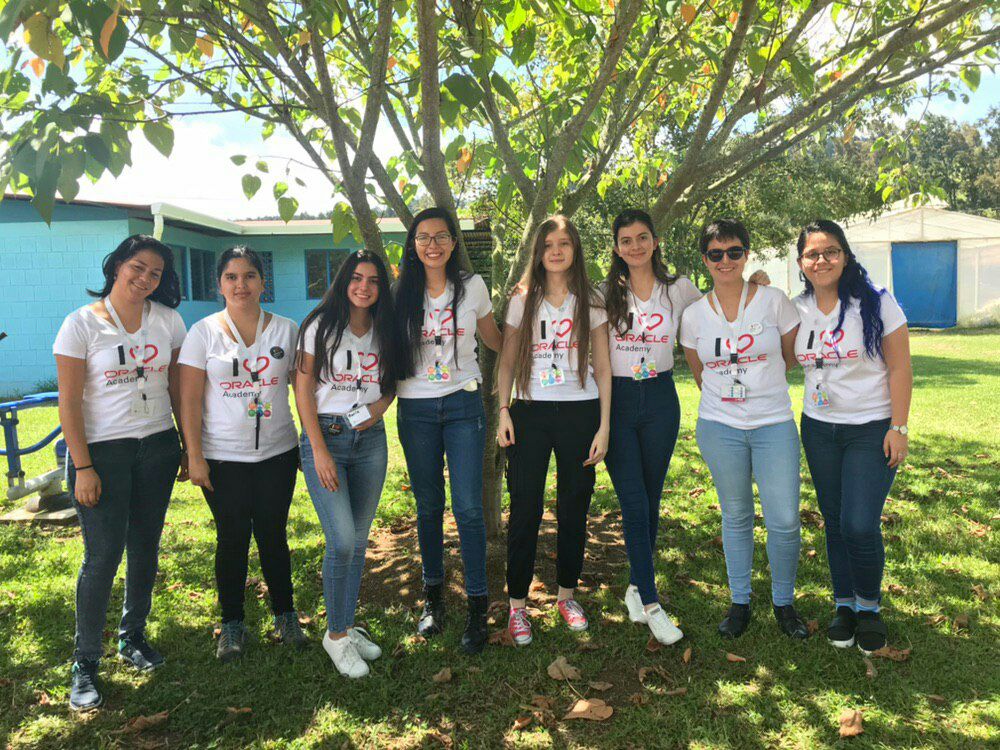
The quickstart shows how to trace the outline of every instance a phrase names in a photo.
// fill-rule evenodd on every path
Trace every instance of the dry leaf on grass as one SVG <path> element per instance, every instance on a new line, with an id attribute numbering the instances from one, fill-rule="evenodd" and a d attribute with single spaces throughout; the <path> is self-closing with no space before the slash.
<path id="1" fill-rule="evenodd" d="M 554 704 L 553 700 L 545 696 L 539 695 L 534 695 L 531 700 L 531 705 L 544 710 L 551 710 L 554 708 Z"/>
<path id="2" fill-rule="evenodd" d="M 688 690 L 686 686 L 677 688 L 665 691 L 664 695 L 669 696 L 682 696 L 686 694 Z"/>
<path id="3" fill-rule="evenodd" d="M 608 690 L 612 688 L 613 684 L 608 682 L 600 681 L 592 681 L 588 682 L 588 686 L 592 689 L 603 692 Z"/>
<path id="4" fill-rule="evenodd" d="M 809 634 L 816 634 L 819 630 L 819 623 L 817 619 L 813 619 L 806 622 L 807 627 Z"/>
<path id="5" fill-rule="evenodd" d="M 391 654 L 393 658 L 399 658 L 405 655 L 405 647 L 403 643 L 399 641 L 393 650 Z"/>
<path id="6" fill-rule="evenodd" d="M 444 667 L 432 677 L 432 681 L 439 684 L 444 683 L 449 683 L 452 679 L 452 672 L 450 667 Z"/>
<path id="7" fill-rule="evenodd" d="M 226 707 L 226 715 L 219 722 L 216 726 L 217 730 L 222 728 L 233 722 L 239 718 L 244 716 L 248 716 L 252 714 L 252 709 L 249 707 Z"/>
<path id="8" fill-rule="evenodd" d="M 651 653 L 655 653 L 661 650 L 662 646 L 659 641 L 657 641 L 655 637 L 651 636 L 647 642 L 646 646 L 646 650 Z"/>
<path id="9" fill-rule="evenodd" d="M 580 720 L 605 721 L 611 717 L 614 709 L 602 700 L 594 698 L 595 699 L 579 699 L 572 705 L 567 713 L 563 716 L 563 720 Z"/>
<path id="10" fill-rule="evenodd" d="M 861 711 L 854 709 L 846 709 L 840 714 L 839 721 L 839 735 L 844 738 L 857 736 L 863 733 L 863 717 Z"/>
<path id="11" fill-rule="evenodd" d="M 986 591 L 985 587 L 981 584 L 975 584 L 971 587 L 972 590 L 980 601 L 987 601 L 989 597 L 989 593 Z"/>
<path id="12" fill-rule="evenodd" d="M 152 715 L 144 716 L 140 716 L 130 720 L 122 729 L 112 731 L 111 734 L 125 735 L 130 734 L 136 734 L 164 723 L 169 719 L 169 711 L 163 711 Z"/>
<path id="13" fill-rule="evenodd" d="M 871 656 L 888 659 L 893 661 L 900 662 L 907 661 L 911 653 L 911 649 L 898 649 L 889 645 L 887 645 L 877 650 L 872 652 Z"/>
<path id="14" fill-rule="evenodd" d="M 944 623 L 948 620 L 947 616 L 941 614 L 937 614 L 927 618 L 927 624 L 932 626 L 936 626 Z"/>
<path id="15" fill-rule="evenodd" d="M 907 589 L 899 584 L 889 583 L 886 588 L 889 593 L 903 595 L 907 593 Z"/>
<path id="16" fill-rule="evenodd" d="M 943 705 L 947 703 L 947 699 L 943 696 L 935 694 L 928 694 L 926 697 L 929 702 L 935 705 Z"/>
<path id="17" fill-rule="evenodd" d="M 969 615 L 963 613 L 954 618 L 953 623 L 953 627 L 955 631 L 968 630 L 969 626 Z"/>
<path id="18" fill-rule="evenodd" d="M 650 699 L 648 695 L 640 693 L 636 693 L 631 695 L 629 699 L 634 705 L 639 706 L 648 703 Z"/>
<path id="19" fill-rule="evenodd" d="M 509 646 L 514 646 L 514 643 L 507 627 L 491 632 L 488 638 L 488 643 L 492 645 Z"/>
<path id="20" fill-rule="evenodd" d="M 564 656 L 559 656 L 548 666 L 547 671 L 548 675 L 553 679 L 558 680 L 575 680 L 581 678 L 581 674 L 577 668 L 569 664 Z"/>
<path id="21" fill-rule="evenodd" d="M 587 652 L 591 652 L 600 650 L 600 646 L 596 643 L 592 641 L 581 641 L 578 646 L 577 650 L 582 653 Z"/>
<path id="22" fill-rule="evenodd" d="M 532 722 L 532 716 L 521 716 L 516 719 L 513 725 L 512 729 L 515 731 L 522 731 L 528 727 Z"/>
<path id="23" fill-rule="evenodd" d="M 706 493 L 706 489 L 701 487 L 692 489 L 688 494 L 692 498 L 696 498 Z"/>
<path id="24" fill-rule="evenodd" d="M 692 656 L 692 647 L 688 646 L 683 653 L 682 660 L 686 664 L 690 663 Z"/>
<path id="25" fill-rule="evenodd" d="M 747 662 L 746 658 L 737 655 L 727 651 L 726 656 L 727 661 L 732 663 Z"/>
<path id="26" fill-rule="evenodd" d="M 439 732 L 428 732 L 425 736 L 425 738 L 437 742 L 440 747 L 449 748 L 453 747 L 453 740 L 451 736 L 443 734 Z"/>
<path id="27" fill-rule="evenodd" d="M 866 676 L 870 681 L 876 678 L 878 674 L 877 670 L 874 665 L 870 658 L 864 656 L 863 661 L 866 667 Z"/>

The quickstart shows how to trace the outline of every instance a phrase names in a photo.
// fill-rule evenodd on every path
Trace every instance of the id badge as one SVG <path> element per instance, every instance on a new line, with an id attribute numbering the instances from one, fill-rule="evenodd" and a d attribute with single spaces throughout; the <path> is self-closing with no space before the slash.
<path id="1" fill-rule="evenodd" d="M 435 363 L 435 365 L 427 368 L 427 380 L 430 382 L 445 382 L 450 381 L 450 370 L 446 364 L 439 363 Z"/>
<path id="2" fill-rule="evenodd" d="M 647 380 L 657 377 L 656 365 L 654 360 L 651 359 L 632 365 L 633 379 L 637 381 Z"/>
<path id="3" fill-rule="evenodd" d="M 352 428 L 355 428 L 367 421 L 372 417 L 366 405 L 362 405 L 350 411 L 345 415 L 348 422 Z"/>
<path id="4" fill-rule="evenodd" d="M 545 388 L 560 385 L 565 382 L 564 374 L 561 368 L 553 364 L 539 373 L 540 387 Z"/>
<path id="5" fill-rule="evenodd" d="M 828 394 L 825 388 L 819 386 L 811 392 L 810 397 L 812 406 L 819 408 L 824 408 L 830 405 Z"/>
<path id="6" fill-rule="evenodd" d="M 271 402 L 263 402 L 254 400 L 249 403 L 247 410 L 247 419 L 255 419 L 259 416 L 263 419 L 269 419 L 272 415 L 272 406 Z"/>
<path id="7" fill-rule="evenodd" d="M 134 417 L 145 418 L 157 418 L 165 414 L 164 407 L 167 402 L 167 398 L 148 398 L 144 399 L 138 394 L 132 398 L 130 406 L 130 415 Z"/>
<path id="8" fill-rule="evenodd" d="M 730 384 L 722 389 L 722 401 L 740 403 L 746 401 L 746 387 L 741 383 L 737 381 Z"/>

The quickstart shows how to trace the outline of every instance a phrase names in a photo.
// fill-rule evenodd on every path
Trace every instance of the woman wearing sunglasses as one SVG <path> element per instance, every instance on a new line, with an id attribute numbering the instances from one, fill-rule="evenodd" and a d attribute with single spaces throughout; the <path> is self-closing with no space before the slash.
<path id="1" fill-rule="evenodd" d="M 736 638 L 749 626 L 754 517 L 753 480 L 757 482 L 767 533 L 767 555 L 771 570 L 773 611 L 780 630 L 789 637 L 805 639 L 809 630 L 793 607 L 800 542 L 799 497 L 799 440 L 792 413 L 785 372 L 794 364 L 794 341 L 800 318 L 795 308 L 781 290 L 743 281 L 750 239 L 746 229 L 739 221 L 719 220 L 706 225 L 699 242 L 703 260 L 712 277 L 714 290 L 684 311 L 680 337 L 687 360 L 701 392 L 696 435 L 700 450 L 711 471 L 722 513 L 722 536 L 732 603 L 718 630 L 723 637 Z"/>
<path id="2" fill-rule="evenodd" d="M 806 290 L 794 301 L 803 322 L 795 341 L 795 354 L 805 370 L 805 397 L 801 423 L 802 441 L 823 517 L 836 613 L 826 632 L 832 645 L 846 649 L 856 643 L 866 655 L 886 645 L 887 631 L 879 613 L 885 557 L 880 522 L 882 510 L 896 472 L 908 453 L 907 420 L 912 392 L 912 373 L 906 317 L 890 293 L 875 288 L 850 248 L 842 228 L 834 222 L 819 219 L 802 230 L 797 243 L 798 259 Z"/>

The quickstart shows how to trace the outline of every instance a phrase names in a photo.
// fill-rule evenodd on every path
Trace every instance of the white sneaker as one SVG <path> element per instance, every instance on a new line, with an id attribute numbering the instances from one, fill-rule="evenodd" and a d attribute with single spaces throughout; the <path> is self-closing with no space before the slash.
<path id="1" fill-rule="evenodd" d="M 624 601 L 628 611 L 629 619 L 634 623 L 646 623 L 647 619 L 641 599 L 637 587 L 630 584 L 627 588 L 625 594 Z"/>
<path id="2" fill-rule="evenodd" d="M 357 627 L 352 627 L 347 630 L 349 639 L 354 646 L 360 656 L 367 661 L 372 661 L 378 659 L 382 654 L 381 648 L 370 639 L 370 636 L 365 629 Z"/>
<path id="3" fill-rule="evenodd" d="M 323 646 L 341 675 L 351 678 L 359 678 L 367 676 L 370 670 L 365 661 L 361 658 L 350 637 L 333 640 L 328 632 L 324 635 Z"/>
<path id="4" fill-rule="evenodd" d="M 660 605 L 656 605 L 654 608 L 645 613 L 647 618 L 647 623 L 653 635 L 659 643 L 666 645 L 670 645 L 675 643 L 683 638 L 683 633 L 673 622 Z"/>

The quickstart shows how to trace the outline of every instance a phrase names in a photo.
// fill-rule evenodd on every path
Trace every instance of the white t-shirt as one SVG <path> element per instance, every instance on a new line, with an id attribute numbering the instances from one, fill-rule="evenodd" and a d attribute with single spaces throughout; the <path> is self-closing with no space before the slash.
<path id="1" fill-rule="evenodd" d="M 53 354 L 86 360 L 86 373 L 83 394 L 84 431 L 88 443 L 125 438 L 141 438 L 170 429 L 174 425 L 168 390 L 168 369 L 173 351 L 180 348 L 185 337 L 185 327 L 179 312 L 156 302 L 150 302 L 146 325 L 146 344 L 141 357 L 147 379 L 144 390 L 151 414 L 139 416 L 132 414 L 132 405 L 138 390 L 136 383 L 136 366 L 139 359 L 138 342 L 142 339 L 138 332 L 125 344 L 117 327 L 97 314 L 87 305 L 68 314 L 59 330 L 53 345 Z"/>
<path id="2" fill-rule="evenodd" d="M 262 386 L 261 397 L 265 411 L 262 418 L 258 446 L 256 432 L 256 417 L 248 416 L 248 408 L 254 397 L 250 363 L 239 355 L 238 345 L 224 329 L 221 314 L 212 314 L 196 323 L 190 330 L 180 353 L 179 363 L 205 371 L 207 379 L 205 387 L 202 422 L 202 447 L 205 458 L 214 460 L 255 463 L 285 452 L 297 446 L 297 434 L 289 403 L 289 375 L 294 367 L 297 325 L 289 319 L 274 314 L 262 333 L 260 346 L 250 345 L 256 352 Z"/>
<path id="3" fill-rule="evenodd" d="M 784 292 L 771 286 L 758 286 L 754 297 L 747 303 L 736 346 L 738 359 L 735 373 L 730 362 L 731 329 L 709 305 L 710 294 L 705 296 L 686 310 L 681 323 L 680 339 L 683 346 L 696 350 L 703 367 L 699 417 L 740 429 L 752 429 L 793 419 L 786 377 L 786 366 L 782 355 L 781 337 L 800 323 L 798 313 Z M 734 381 L 734 375 L 746 387 L 745 401 L 722 401 L 723 393 Z"/>
<path id="4" fill-rule="evenodd" d="M 592 364 L 588 363 L 586 378 L 582 388 L 578 377 L 578 352 L 580 342 L 573 330 L 576 299 L 574 294 L 568 293 L 562 305 L 556 308 L 543 299 L 540 303 L 532 334 L 532 371 L 528 394 L 516 394 L 519 399 L 547 401 L 576 401 L 596 399 L 599 395 Z M 506 317 L 506 324 L 519 329 L 524 316 L 525 304 L 525 294 L 518 294 L 511 298 Z M 590 310 L 591 333 L 607 321 L 606 311 L 601 307 L 591 305 Z M 551 374 L 553 363 L 561 370 L 563 382 L 543 387 L 540 380 L 542 376 Z"/>
<path id="5" fill-rule="evenodd" d="M 461 390 L 472 381 L 483 382 L 476 354 L 476 335 L 478 320 L 493 312 L 489 291 L 481 276 L 473 274 L 466 278 L 464 296 L 460 303 L 457 326 L 452 305 L 453 285 L 449 282 L 443 294 L 435 298 L 425 298 L 425 308 L 423 312 L 422 338 L 416 360 L 416 375 L 399 381 L 397 387 L 398 398 L 439 398 Z M 428 371 L 434 372 L 436 359 L 435 335 L 441 336 L 441 364 L 447 369 L 448 379 L 432 381 L 428 379 Z M 458 335 L 458 361 L 456 365 L 454 338 Z"/>
<path id="6" fill-rule="evenodd" d="M 362 337 L 357 337 L 346 326 L 338 347 L 333 356 L 333 371 L 323 373 L 323 382 L 316 383 L 317 414 L 330 415 L 345 415 L 357 405 L 369 405 L 381 399 L 381 387 L 379 347 L 372 328 Z M 315 355 L 318 324 L 318 320 L 312 322 L 303 335 L 303 349 L 307 354 Z M 328 345 L 332 346 L 335 335 L 332 330 L 328 334 Z"/>
<path id="7" fill-rule="evenodd" d="M 612 376 L 632 379 L 634 375 L 632 368 L 645 358 L 647 364 L 653 362 L 658 373 L 671 370 L 674 365 L 674 351 L 678 329 L 683 311 L 691 304 L 701 298 L 702 294 L 687 277 L 680 277 L 672 284 L 665 286 L 656 281 L 650 298 L 644 302 L 632 293 L 626 294 L 631 325 L 622 333 L 614 329 L 609 322 L 609 339 Z M 606 281 L 602 288 L 606 290 Z"/>
<path id="8" fill-rule="evenodd" d="M 858 301 L 852 298 L 841 329 L 834 334 L 841 307 L 839 300 L 830 315 L 823 315 L 817 308 L 815 296 L 802 293 L 793 300 L 802 322 L 796 337 L 795 354 L 805 372 L 804 413 L 817 420 L 834 423 L 862 424 L 892 416 L 887 367 L 882 357 L 871 358 L 866 353 L 863 340 L 863 328 Z M 906 323 L 905 315 L 892 295 L 885 291 L 881 296 L 880 314 L 884 327 L 883 335 L 887 336 Z M 822 377 L 829 405 L 822 407 L 816 405 L 813 398 Z M 816 360 L 821 354 L 823 363 L 822 371 L 816 368 Z"/>

